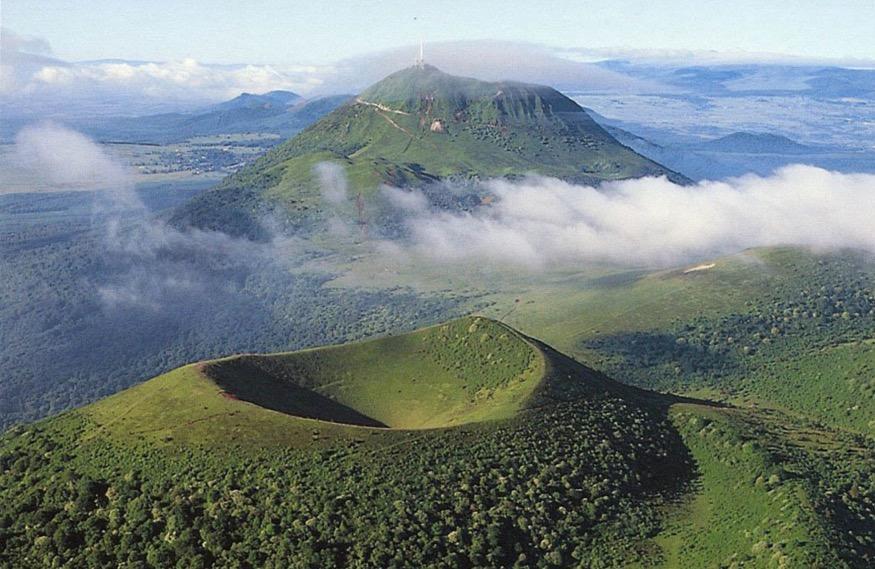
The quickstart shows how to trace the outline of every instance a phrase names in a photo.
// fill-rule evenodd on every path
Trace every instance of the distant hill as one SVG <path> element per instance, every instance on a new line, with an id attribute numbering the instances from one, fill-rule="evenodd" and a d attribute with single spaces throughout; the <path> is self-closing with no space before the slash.
<path id="1" fill-rule="evenodd" d="M 276 134 L 286 138 L 293 136 L 324 115 L 348 100 L 350 95 L 342 95 L 306 100 L 294 93 L 283 91 L 273 91 L 262 95 L 243 94 L 233 99 L 204 109 L 194 113 L 174 113 L 134 117 L 109 117 L 105 119 L 84 121 L 74 125 L 80 130 L 101 141 L 149 143 L 169 143 L 183 141 L 193 137 L 241 133 L 263 133 Z"/>
<path id="2" fill-rule="evenodd" d="M 640 136 L 613 124 L 610 120 L 594 114 L 607 131 L 619 141 L 639 153 L 694 180 L 718 180 L 750 174 L 769 176 L 781 167 L 801 163 L 841 172 L 858 173 L 875 171 L 875 154 L 869 151 L 838 147 L 805 145 L 780 135 L 739 132 L 714 139 L 695 143 L 664 141 L 658 143 L 648 136 Z"/>
<path id="3" fill-rule="evenodd" d="M 738 132 L 691 146 L 695 150 L 710 152 L 740 153 L 755 154 L 813 154 L 826 151 L 826 149 L 801 144 L 784 136 L 766 133 Z"/>
<path id="4" fill-rule="evenodd" d="M 401 70 L 378 82 L 298 135 L 179 211 L 174 219 L 178 224 L 219 229 L 236 233 L 257 233 L 257 211 L 286 211 L 293 223 L 304 224 L 321 215 L 319 187 L 312 168 L 325 160 L 343 166 L 353 188 L 367 199 L 382 184 L 401 186 L 422 186 L 445 179 L 466 180 L 494 177 L 512 177 L 536 173 L 578 182 L 592 183 L 645 176 L 665 176 L 682 183 L 687 179 L 619 143 L 572 100 L 549 87 L 511 82 L 487 82 L 449 75 L 429 65 Z"/>
<path id="5" fill-rule="evenodd" d="M 875 95 L 875 71 L 870 68 L 854 68 L 822 65 L 788 65 L 777 63 L 703 63 L 692 65 L 682 63 L 674 64 L 663 61 L 651 63 L 632 60 L 610 60 L 598 64 L 603 67 L 639 79 L 672 86 L 689 94 L 736 97 L 787 96 L 817 99 L 872 99 Z"/>
<path id="6" fill-rule="evenodd" d="M 639 153 L 672 169 L 694 180 L 722 178 L 728 175 L 737 175 L 741 172 L 729 168 L 722 162 L 713 156 L 691 150 L 675 145 L 662 145 L 624 129 L 605 123 L 601 123 L 617 140 Z"/>
<path id="7" fill-rule="evenodd" d="M 254 96 L 248 97 L 242 96 L 228 102 L 234 105 L 184 119 L 177 127 L 177 135 L 186 137 L 243 132 L 260 132 L 277 134 L 287 137 L 292 136 L 337 106 L 349 99 L 348 95 L 305 101 L 290 105 L 274 102 L 263 96 Z"/>
<path id="8" fill-rule="evenodd" d="M 223 102 L 213 106 L 212 110 L 224 111 L 243 108 L 281 108 L 302 100 L 301 96 L 293 92 L 280 90 L 276 90 L 261 94 L 244 93 L 228 101 Z"/>

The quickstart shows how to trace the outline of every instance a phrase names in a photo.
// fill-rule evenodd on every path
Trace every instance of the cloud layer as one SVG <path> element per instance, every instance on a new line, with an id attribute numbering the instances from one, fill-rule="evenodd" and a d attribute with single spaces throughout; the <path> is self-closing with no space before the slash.
<path id="1" fill-rule="evenodd" d="M 599 188 L 569 184 L 556 179 L 533 177 L 519 182 L 493 181 L 485 183 L 497 200 L 471 213 L 448 213 L 422 209 L 421 202 L 405 199 L 406 209 L 419 208 L 406 219 L 408 239 L 383 245 L 412 256 L 439 262 L 510 265 L 538 269 L 592 261 L 644 266 L 670 266 L 758 246 L 797 245 L 823 249 L 853 247 L 875 252 L 875 175 L 841 174 L 797 164 L 783 169 L 769 177 L 748 176 L 724 182 L 704 182 L 694 186 L 680 186 L 660 177 L 609 183 Z"/>
<path id="2" fill-rule="evenodd" d="M 267 65 L 259 64 L 213 65 L 187 58 L 164 62 L 112 60 L 69 62 L 54 58 L 49 43 L 40 38 L 22 36 L 3 28 L 0 55 L 0 108 L 6 118 L 29 117 L 79 118 L 112 115 L 138 115 L 191 110 L 247 92 L 260 93 L 278 89 L 295 91 L 307 96 L 356 93 L 393 72 L 412 64 L 419 46 L 405 46 L 351 58 L 329 65 Z M 689 93 L 695 86 L 674 75 L 675 66 L 750 63 L 800 66 L 818 71 L 824 64 L 873 68 L 873 61 L 839 60 L 824 62 L 802 58 L 781 57 L 758 54 L 684 51 L 562 48 L 511 41 L 477 40 L 427 43 L 425 47 L 425 60 L 450 73 L 488 80 L 513 80 L 550 85 L 561 90 L 585 93 L 636 94 L 668 94 Z M 769 88 L 786 88 L 786 78 L 779 77 Z"/>
<path id="3" fill-rule="evenodd" d="M 430 262 L 489 264 L 539 269 L 572 266 L 585 262 L 605 262 L 637 266 L 671 266 L 759 246 L 796 245 L 820 249 L 857 248 L 875 253 L 875 174 L 839 174 L 811 166 L 793 165 L 766 177 L 751 175 L 720 182 L 705 181 L 693 186 L 679 186 L 661 177 L 606 183 L 599 187 L 576 185 L 555 179 L 533 176 L 520 181 L 490 180 L 478 191 L 493 195 L 492 202 L 462 213 L 432 206 L 431 197 L 416 191 L 384 187 L 380 194 L 390 210 L 397 212 L 383 221 L 402 224 L 404 237 L 379 243 L 384 251 Z M 241 267 L 291 255 L 299 245 L 292 239 L 261 245 L 213 232 L 180 232 L 150 217 L 136 194 L 125 170 L 85 136 L 48 122 L 26 129 L 19 135 L 14 154 L 17 160 L 47 179 L 54 188 L 99 189 L 94 202 L 97 214 L 108 218 L 107 252 L 128 268 L 98 288 L 107 306 L 136 302 L 150 305 L 165 295 L 188 294 L 222 285 L 203 265 Z M 315 167 L 327 206 L 342 211 L 352 198 L 342 166 L 324 163 Z M 111 222 L 113 216 L 125 217 L 124 224 Z"/>
<path id="4" fill-rule="evenodd" d="M 14 161 L 31 175 L 30 188 L 36 192 L 67 191 L 73 190 L 90 192 L 94 227 L 100 228 L 95 245 L 106 268 L 92 275 L 95 294 L 104 309 L 134 308 L 154 313 L 177 309 L 182 306 L 189 310 L 209 310 L 209 305 L 219 296 L 229 311 L 236 305 L 232 293 L 238 283 L 258 268 L 277 265 L 288 259 L 293 259 L 300 250 L 295 239 L 278 237 L 270 243 L 258 243 L 233 237 L 221 232 L 196 230 L 182 231 L 168 225 L 150 212 L 141 199 L 127 170 L 104 152 L 100 146 L 78 132 L 47 122 L 25 128 L 18 135 L 13 153 Z"/>
<path id="5" fill-rule="evenodd" d="M 671 49 L 635 49 L 620 47 L 576 47 L 562 50 L 562 55 L 572 60 L 589 61 L 607 61 L 616 60 L 670 66 L 719 65 L 749 65 L 753 64 L 768 65 L 808 66 L 819 67 L 830 66 L 860 68 L 875 68 L 875 58 L 857 58 L 853 57 L 835 58 L 740 50 L 719 51 L 715 50 Z"/>
<path id="6" fill-rule="evenodd" d="M 24 88 L 25 92 L 54 87 L 68 89 L 92 87 L 108 87 L 119 90 L 142 94 L 149 97 L 202 100 L 220 100 L 234 97 L 244 91 L 263 92 L 277 89 L 294 90 L 307 89 L 320 82 L 318 78 L 307 76 L 308 68 L 280 69 L 267 65 L 245 65 L 223 66 L 206 65 L 189 58 L 177 61 L 157 62 L 97 61 L 65 65 L 44 66 L 34 73 Z"/>
<path id="7" fill-rule="evenodd" d="M 263 92 L 280 89 L 315 95 L 357 92 L 393 72 L 410 65 L 417 50 L 415 46 L 400 47 L 342 61 L 332 65 L 211 65 L 188 58 L 164 62 L 112 60 L 69 62 L 54 58 L 48 42 L 40 38 L 22 36 L 3 28 L 0 95 L 7 104 L 7 112 L 41 113 L 56 116 L 99 114 L 137 114 L 183 110 L 234 97 L 243 92 Z M 585 62 L 564 57 L 548 47 L 518 42 L 482 40 L 432 43 L 426 46 L 426 60 L 450 73 L 488 80 L 514 80 L 551 85 L 558 88 L 592 92 L 668 92 L 670 87 Z"/>
<path id="8" fill-rule="evenodd" d="M 11 156 L 11 165 L 25 171 L 33 181 L 32 186 L 36 191 L 89 190 L 115 188 L 129 183 L 128 175 L 124 168 L 110 157 L 100 146 L 79 133 L 51 122 L 42 122 L 23 128 L 16 136 L 14 149 Z"/>
<path id="9" fill-rule="evenodd" d="M 486 40 L 427 43 L 425 47 L 425 61 L 449 73 L 491 81 L 512 80 L 549 85 L 559 89 L 590 92 L 649 93 L 673 91 L 669 86 L 637 78 L 587 62 L 568 58 L 549 47 L 521 42 Z M 339 62 L 331 74 L 325 76 L 325 85 L 319 89 L 337 92 L 357 92 L 397 70 L 410 66 L 418 52 L 418 47 L 412 45 L 369 54 Z"/>
<path id="10" fill-rule="evenodd" d="M 157 112 L 188 109 L 237 96 L 242 92 L 264 92 L 278 89 L 305 92 L 322 83 L 323 68 L 308 66 L 279 66 L 250 64 L 232 65 L 210 65 L 188 58 L 163 62 L 109 60 L 69 62 L 54 58 L 49 44 L 44 39 L 21 36 L 4 27 L 0 47 L 0 95 L 7 106 L 6 113 L 27 112 L 63 116 L 87 113 L 103 114 L 107 112 L 123 114 Z"/>

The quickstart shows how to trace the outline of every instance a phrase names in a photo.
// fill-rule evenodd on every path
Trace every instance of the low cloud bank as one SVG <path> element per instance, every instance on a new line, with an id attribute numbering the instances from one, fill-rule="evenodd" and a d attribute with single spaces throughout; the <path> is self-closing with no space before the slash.
<path id="1" fill-rule="evenodd" d="M 232 98 L 243 92 L 264 92 L 281 89 L 305 93 L 319 86 L 329 69 L 323 66 L 297 65 L 282 66 L 258 64 L 214 65 L 187 58 L 171 61 L 140 61 L 106 60 L 71 62 L 54 58 L 48 42 L 41 38 L 22 36 L 4 27 L 0 33 L 0 103 L 4 103 L 7 115 L 88 116 L 105 116 L 109 113 L 126 114 L 137 113 L 141 114 L 193 109 L 208 103 Z"/>
<path id="2" fill-rule="evenodd" d="M 207 310 L 216 299 L 222 299 L 226 310 L 234 310 L 235 293 L 251 273 L 267 266 L 277 266 L 282 260 L 293 259 L 300 249 L 297 239 L 278 237 L 268 243 L 257 243 L 214 231 L 181 231 L 168 225 L 151 213 L 141 200 L 129 171 L 111 157 L 96 143 L 79 133 L 62 126 L 48 122 L 25 128 L 18 136 L 12 154 L 12 163 L 24 169 L 32 180 L 31 189 L 41 192 L 78 190 L 92 193 L 93 226 L 98 229 L 96 247 L 104 269 L 94 274 L 92 285 L 100 304 L 106 309 L 131 308 L 186 317 L 200 309 Z"/>
<path id="3" fill-rule="evenodd" d="M 591 261 L 650 266 L 670 266 L 759 246 L 796 245 L 820 249 L 857 248 L 875 252 L 875 175 L 836 173 L 809 166 L 795 165 L 780 170 L 770 177 L 747 176 L 723 182 L 703 182 L 695 186 L 678 186 L 661 177 L 607 183 L 598 188 L 571 184 L 552 178 L 533 177 L 517 182 L 495 180 L 484 183 L 496 201 L 471 213 L 451 213 L 424 209 L 422 201 L 409 195 L 400 200 L 398 190 L 388 190 L 388 200 L 407 212 L 407 238 L 381 244 L 387 251 L 445 263 L 501 264 L 537 269 Z"/>
<path id="4" fill-rule="evenodd" d="M 107 189 L 127 185 L 129 181 L 127 172 L 98 145 L 80 133 L 51 122 L 43 122 L 23 128 L 16 136 L 14 149 L 11 155 L 11 165 L 25 171 L 33 181 L 33 188 L 38 191 L 85 190 Z"/>
<path id="5" fill-rule="evenodd" d="M 512 80 L 549 85 L 559 89 L 593 92 L 643 93 L 672 92 L 673 88 L 642 78 L 638 78 L 581 60 L 549 47 L 523 42 L 487 40 L 430 42 L 425 45 L 425 61 L 448 73 L 491 81 Z M 409 45 L 354 57 L 337 63 L 332 73 L 324 75 L 325 85 L 316 88 L 317 92 L 357 92 L 396 71 L 412 65 L 419 46 Z"/>
<path id="6" fill-rule="evenodd" d="M 557 179 L 533 176 L 519 181 L 490 180 L 478 188 L 435 187 L 426 192 L 384 187 L 380 194 L 385 206 L 366 212 L 373 238 L 382 234 L 381 250 L 433 262 L 508 265 L 537 270 L 590 261 L 654 267 L 676 265 L 759 246 L 794 245 L 823 249 L 854 248 L 875 252 L 875 175 L 838 173 L 797 164 L 765 177 L 751 175 L 719 182 L 706 181 L 693 186 L 679 186 L 661 177 L 606 183 L 598 187 L 571 184 Z M 197 231 L 181 232 L 152 217 L 141 202 L 125 169 L 106 155 L 99 146 L 78 133 L 48 122 L 22 131 L 13 153 L 18 161 L 61 188 L 103 189 L 95 195 L 95 213 L 106 221 L 106 251 L 116 268 L 111 281 L 97 286 L 107 305 L 129 304 L 160 305 L 162 299 L 179 293 L 187 298 L 225 287 L 258 266 L 294 257 L 304 244 L 295 239 L 277 237 L 271 244 L 258 244 L 219 232 Z M 355 189 L 350 187 L 342 166 L 324 162 L 315 168 L 325 206 L 336 213 L 329 219 L 335 233 L 350 234 L 357 228 L 341 220 L 363 215 L 351 206 Z M 493 200 L 464 212 L 434 205 L 436 200 L 462 191 L 478 195 L 490 194 Z M 381 233 L 381 225 L 393 228 Z"/>
<path id="7" fill-rule="evenodd" d="M 348 183 L 344 168 L 338 164 L 330 162 L 319 162 L 314 168 L 314 172 L 320 184 L 322 199 L 333 206 L 345 202 L 348 198 Z"/>

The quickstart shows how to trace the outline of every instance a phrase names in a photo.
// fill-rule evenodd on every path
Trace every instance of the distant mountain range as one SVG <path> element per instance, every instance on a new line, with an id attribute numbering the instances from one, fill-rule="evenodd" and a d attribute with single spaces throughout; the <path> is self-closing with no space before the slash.
<path id="1" fill-rule="evenodd" d="M 875 155 L 868 151 L 828 146 L 804 145 L 784 136 L 764 133 L 737 132 L 724 136 L 699 142 L 672 142 L 658 143 L 647 137 L 639 136 L 626 129 L 611 125 L 609 120 L 592 113 L 618 141 L 641 154 L 695 180 L 710 179 L 722 179 L 751 173 L 768 176 L 778 168 L 792 164 L 801 163 L 841 172 L 875 172 Z"/>
<path id="2" fill-rule="evenodd" d="M 294 93 L 286 91 L 273 91 L 263 94 L 244 93 L 233 99 L 190 113 L 171 113 L 134 117 L 109 117 L 105 119 L 90 119 L 73 124 L 78 129 L 99 141 L 150 143 L 160 144 L 183 141 L 193 137 L 240 133 L 261 133 L 276 134 L 284 138 L 293 136 L 322 116 L 348 100 L 350 95 L 341 95 L 312 99 L 305 99 Z"/>
<path id="3" fill-rule="evenodd" d="M 612 60 L 599 63 L 601 67 L 636 79 L 649 81 L 689 94 L 743 97 L 765 95 L 795 95 L 809 97 L 844 98 L 857 98 L 869 100 L 875 98 L 875 69 L 841 67 L 819 64 L 741 63 L 704 63 L 696 65 L 683 64 L 679 65 L 660 62 Z"/>

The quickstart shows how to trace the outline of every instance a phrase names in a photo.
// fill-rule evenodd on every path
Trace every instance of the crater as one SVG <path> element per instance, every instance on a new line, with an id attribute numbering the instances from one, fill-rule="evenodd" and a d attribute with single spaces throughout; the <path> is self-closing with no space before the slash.
<path id="1" fill-rule="evenodd" d="M 360 343 L 281 354 L 236 356 L 210 362 L 203 369 L 205 375 L 217 385 L 222 395 L 295 417 L 364 427 L 407 429 L 437 428 L 508 417 L 514 414 L 544 376 L 545 364 L 542 352 L 529 340 L 503 324 L 480 317 L 469 317 L 409 334 Z"/>

